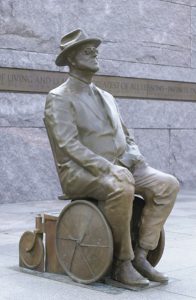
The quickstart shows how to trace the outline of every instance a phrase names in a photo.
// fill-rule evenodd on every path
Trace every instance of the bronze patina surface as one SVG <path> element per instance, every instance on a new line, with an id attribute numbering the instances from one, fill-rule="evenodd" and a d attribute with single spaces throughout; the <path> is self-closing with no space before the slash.
<path id="1" fill-rule="evenodd" d="M 143 288 L 149 286 L 149 280 L 161 283 L 167 283 L 168 277 L 154 268 L 162 255 L 164 247 L 164 233 L 163 226 L 173 207 L 179 187 L 179 183 L 175 177 L 157 170 L 149 166 L 122 120 L 113 96 L 92 83 L 92 78 L 99 68 L 97 48 L 101 41 L 96 38 L 89 38 L 80 28 L 66 35 L 61 40 L 61 51 L 56 59 L 56 65 L 61 66 L 68 65 L 70 70 L 67 80 L 62 84 L 49 92 L 46 101 L 44 119 L 63 193 L 74 201 L 64 208 L 57 219 L 50 216 L 45 216 L 43 224 L 41 216 L 36 218 L 36 229 L 34 233 L 28 232 L 24 233 L 20 241 L 20 265 L 33 269 L 37 269 L 45 264 L 45 270 L 51 272 L 65 272 L 76 281 L 82 283 L 90 283 L 98 280 L 107 272 L 112 262 L 111 278 L 122 286 Z M 130 87 L 128 82 L 117 82 L 110 78 L 108 85 L 101 81 L 98 83 L 108 89 L 112 88 L 124 98 L 130 90 L 139 90 L 141 98 L 166 97 L 165 90 L 172 91 L 161 86 L 145 85 L 145 82 L 138 88 L 134 81 Z M 44 250 L 42 242 L 43 234 L 46 234 L 46 253 L 44 262 Z M 135 197 L 135 193 L 143 196 L 145 203 L 139 204 L 141 198 Z M 32 80 L 28 77 L 21 79 L 32 84 Z M 92 203 L 98 203 L 98 207 Z M 56 248 L 53 241 L 56 240 Z M 175 91 L 184 92 L 180 89 Z"/>
<path id="2" fill-rule="evenodd" d="M 98 199 L 99 206 L 112 230 L 114 246 L 114 258 L 111 277 L 122 284 L 133 286 L 146 287 L 150 280 L 158 282 L 168 282 L 168 277 L 154 269 L 153 264 L 157 264 L 155 259 L 151 265 L 148 259 L 151 251 L 155 250 L 158 246 L 163 226 L 173 207 L 179 187 L 179 183 L 175 177 L 157 170 L 149 166 L 136 143 L 121 119 L 115 100 L 111 94 L 92 83 L 92 78 L 99 69 L 99 65 L 97 57 L 100 40 L 95 38 L 89 38 L 80 28 L 62 37 L 60 46 L 61 50 L 56 59 L 56 65 L 61 66 L 69 66 L 70 70 L 67 80 L 49 92 L 46 100 L 45 111 L 45 122 L 53 153 L 63 193 L 72 199 Z M 82 280 L 87 283 L 95 280 L 97 272 L 97 266 L 98 256 L 92 263 L 88 264 L 88 257 L 93 258 L 91 250 L 96 249 L 95 253 L 99 253 L 97 243 L 82 244 L 83 238 L 89 235 L 86 232 L 89 223 L 88 216 L 81 221 L 80 214 L 84 214 L 83 209 L 79 210 L 78 215 L 65 208 L 64 212 L 60 215 L 57 227 L 57 254 L 62 266 L 72 278 L 78 281 Z M 182 90 L 150 84 L 146 85 L 144 81 L 138 89 L 134 81 L 130 87 L 129 82 L 113 82 L 111 78 L 109 85 L 105 85 L 100 82 L 107 90 L 114 89 L 116 96 L 119 90 L 122 97 L 126 97 L 129 91 L 138 90 L 141 98 L 151 97 L 165 99 L 170 92 L 170 99 L 173 91 L 184 94 Z M 137 242 L 134 249 L 131 242 L 130 223 L 132 218 L 134 193 L 142 195 L 145 200 L 145 206 L 143 207 Z M 97 227 L 92 231 L 97 235 Z M 84 253 L 84 248 L 89 250 Z M 65 249 L 69 250 L 65 254 Z"/>
<path id="3" fill-rule="evenodd" d="M 113 256 L 113 240 L 111 230 L 99 209 L 93 204 L 88 201 L 82 200 L 76 200 L 64 208 L 58 219 L 56 233 L 56 243 L 57 255 L 61 265 L 66 273 L 73 279 L 78 282 L 85 283 L 90 283 L 99 280 L 106 273 L 112 262 Z"/>
<path id="4" fill-rule="evenodd" d="M 113 253 L 113 245 L 110 230 L 107 232 L 109 227 L 100 211 L 94 206 L 99 204 L 94 201 L 88 202 L 83 200 L 72 202 L 71 207 L 73 210 L 73 203 L 75 211 L 69 211 L 69 217 L 67 218 L 68 211 L 65 208 L 60 215 L 56 214 L 44 214 L 43 219 L 39 214 L 35 220 L 35 229 L 33 232 L 29 231 L 25 232 L 21 237 L 19 245 L 19 263 L 20 267 L 42 272 L 55 273 L 65 275 L 68 273 L 72 278 L 78 282 L 88 283 L 96 281 L 99 276 L 104 282 L 112 285 L 116 283 L 110 280 L 110 269 L 106 272 L 107 265 L 111 263 L 111 258 L 109 254 L 109 260 L 106 254 Z M 145 202 L 141 197 L 135 196 L 133 208 L 133 215 L 130 230 L 134 249 L 139 236 L 139 230 L 142 212 Z M 163 253 L 165 243 L 164 236 L 164 228 L 161 233 L 157 248 L 149 252 L 148 259 L 153 266 L 157 265 Z M 66 261 L 70 265 L 69 259 L 73 260 L 72 265 L 76 262 L 78 252 L 83 262 L 75 265 L 79 271 L 76 276 L 72 274 L 72 270 L 67 272 L 67 266 L 63 267 Z M 87 274 L 91 269 L 91 280 L 84 279 L 84 275 L 81 269 L 84 270 L 84 264 L 87 269 Z M 59 230 L 56 226 L 57 222 L 62 225 L 61 234 L 64 238 L 57 239 L 56 234 L 59 234 Z M 76 247 L 74 252 L 72 257 L 66 254 L 71 254 L 70 249 L 74 246 L 74 242 Z M 84 234 L 83 242 L 77 243 L 78 237 Z M 134 287 L 122 286 L 125 288 L 135 289 Z M 68 232 L 68 239 L 64 240 L 65 236 Z M 105 265 L 100 263 L 104 261 L 104 257 L 106 261 Z M 55 245 L 59 244 L 59 251 Z M 77 239 L 72 237 L 77 234 Z M 81 213 L 81 203 L 82 205 L 82 211 L 85 213 Z M 95 203 L 92 207 L 91 202 Z M 103 246 L 108 244 L 108 247 Z M 107 276 L 102 276 L 106 273 Z M 60 256 L 60 259 L 56 256 Z M 119 287 L 119 284 L 115 284 Z M 84 231 L 81 230 L 83 227 Z"/>
<path id="5" fill-rule="evenodd" d="M 20 267 L 28 268 L 31 269 L 44 272 L 44 248 L 42 240 L 42 237 L 34 232 L 28 231 L 26 231 L 21 237 L 19 245 L 19 263 Z"/>
<path id="6" fill-rule="evenodd" d="M 136 194 L 134 199 L 133 206 L 133 211 L 131 223 L 131 228 L 130 226 L 131 233 L 132 245 L 135 250 L 136 247 L 138 242 L 139 236 L 139 231 L 141 222 L 142 212 L 143 209 L 145 204 L 145 200 Z M 159 241 L 157 247 L 149 252 L 148 255 L 148 260 L 154 268 L 157 264 L 158 264 L 163 254 L 165 245 L 165 234 L 164 227 L 161 231 Z"/>
<path id="7" fill-rule="evenodd" d="M 56 247 L 55 243 L 56 239 L 56 225 L 58 218 L 59 217 L 51 215 L 45 214 L 44 215 L 44 223 L 45 243 L 45 271 L 50 273 L 54 273 L 63 274 L 65 273 L 60 264 L 57 257 L 56 251 Z"/>

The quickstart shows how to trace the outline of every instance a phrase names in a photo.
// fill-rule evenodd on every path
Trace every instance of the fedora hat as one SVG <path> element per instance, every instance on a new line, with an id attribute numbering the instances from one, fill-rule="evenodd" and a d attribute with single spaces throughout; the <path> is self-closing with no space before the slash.
<path id="1" fill-rule="evenodd" d="M 60 49 L 62 50 L 58 56 L 57 57 L 55 62 L 57 66 L 65 66 L 68 64 L 67 60 L 67 56 L 68 52 L 77 46 L 87 43 L 91 43 L 94 44 L 95 48 L 96 47 L 100 46 L 101 40 L 97 38 L 89 38 L 86 33 L 82 30 L 80 29 L 76 29 L 78 30 L 75 30 L 62 37 L 60 45 Z"/>

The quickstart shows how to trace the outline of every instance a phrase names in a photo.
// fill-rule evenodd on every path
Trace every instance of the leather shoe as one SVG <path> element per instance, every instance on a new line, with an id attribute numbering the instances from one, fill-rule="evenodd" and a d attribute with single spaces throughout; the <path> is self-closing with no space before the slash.
<path id="1" fill-rule="evenodd" d="M 133 265 L 137 271 L 145 277 L 152 281 L 163 283 L 167 283 L 169 279 L 167 275 L 156 270 L 155 269 L 149 262 L 147 259 L 148 250 L 142 249 L 144 248 L 137 247 L 135 253 L 135 258 L 133 262 Z"/>
<path id="2" fill-rule="evenodd" d="M 117 260 L 113 263 L 112 278 L 113 279 L 125 285 L 137 287 L 145 287 L 149 285 L 149 280 L 145 278 L 136 271 L 132 264 L 130 260 L 123 261 Z"/>

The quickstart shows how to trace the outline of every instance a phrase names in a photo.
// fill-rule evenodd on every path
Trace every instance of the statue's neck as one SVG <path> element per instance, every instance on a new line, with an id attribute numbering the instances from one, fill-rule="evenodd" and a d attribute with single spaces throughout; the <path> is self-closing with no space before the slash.
<path id="1" fill-rule="evenodd" d="M 73 77 L 74 77 L 88 84 L 90 84 L 92 82 L 92 78 L 94 74 L 94 72 L 88 72 L 85 70 L 86 71 L 80 70 L 70 70 L 69 74 Z"/>

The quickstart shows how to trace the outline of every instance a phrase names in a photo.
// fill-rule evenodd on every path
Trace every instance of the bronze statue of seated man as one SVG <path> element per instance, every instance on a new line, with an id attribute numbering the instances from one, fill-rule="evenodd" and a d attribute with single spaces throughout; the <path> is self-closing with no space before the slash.
<path id="1" fill-rule="evenodd" d="M 149 166 L 122 121 L 114 99 L 112 95 L 92 84 L 92 78 L 99 68 L 97 57 L 98 53 L 97 49 L 102 40 L 95 38 L 89 38 L 82 30 L 78 29 L 64 36 L 61 40 L 61 51 L 56 60 L 57 66 L 69 66 L 70 70 L 68 78 L 63 84 L 49 92 L 46 102 L 45 111 L 45 119 L 54 142 L 54 152 L 61 184 L 63 191 L 71 198 L 91 198 L 99 200 L 101 204 L 101 209 L 107 220 L 112 230 L 114 242 L 114 259 L 112 273 L 112 278 L 126 285 L 145 287 L 150 281 L 167 282 L 169 277 L 154 269 L 146 259 L 148 251 L 156 248 L 162 228 L 173 207 L 179 187 L 177 179 L 171 175 L 159 171 Z M 134 193 L 142 195 L 146 202 L 142 214 L 138 245 L 133 253 L 130 234 L 130 223 L 132 216 Z"/>

